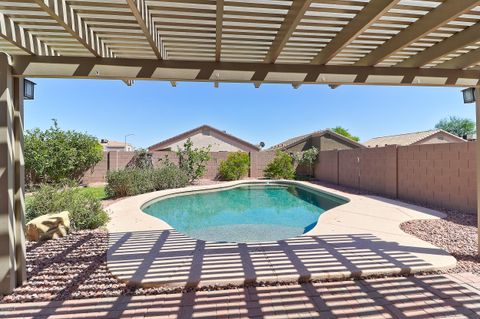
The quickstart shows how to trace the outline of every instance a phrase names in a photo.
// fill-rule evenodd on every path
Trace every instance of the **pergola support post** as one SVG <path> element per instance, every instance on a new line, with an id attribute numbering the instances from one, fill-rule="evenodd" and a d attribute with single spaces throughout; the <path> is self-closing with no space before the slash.
<path id="1" fill-rule="evenodd" d="M 24 230 L 24 170 L 23 147 L 23 78 L 13 78 L 8 56 L 0 52 L 0 294 L 10 294 L 14 288 L 24 283 L 26 279 Z"/>
<path id="2" fill-rule="evenodd" d="M 477 138 L 475 142 L 476 148 L 476 189 L 477 197 L 476 195 L 477 201 L 477 223 L 478 231 L 477 229 L 478 239 L 478 245 L 477 243 L 478 254 L 480 254 L 480 143 L 478 139 L 478 135 L 480 132 L 480 87 L 476 87 L 475 91 L 476 101 L 476 130 Z"/>

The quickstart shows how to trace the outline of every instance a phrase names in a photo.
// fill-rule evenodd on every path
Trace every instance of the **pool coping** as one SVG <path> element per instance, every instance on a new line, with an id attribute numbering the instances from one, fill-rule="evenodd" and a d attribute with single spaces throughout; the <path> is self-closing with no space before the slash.
<path id="1" fill-rule="evenodd" d="M 183 188 L 166 190 L 131 197 L 112 204 L 108 209 L 111 219 L 107 227 L 110 234 L 109 249 L 107 255 L 107 265 L 114 276 L 130 285 L 137 286 L 194 287 L 213 285 L 221 286 L 234 284 L 238 285 L 258 281 L 285 282 L 315 279 L 341 279 L 351 277 L 413 273 L 447 269 L 456 266 L 456 260 L 447 252 L 402 231 L 399 226 L 405 221 L 419 219 L 437 219 L 447 216 L 438 211 L 377 196 L 351 194 L 312 183 L 300 181 L 272 180 L 267 182 L 273 183 L 292 184 L 331 194 L 348 200 L 348 202 L 322 213 L 315 227 L 305 234 L 288 241 L 281 241 L 284 246 L 298 247 L 298 241 L 322 238 L 322 243 L 311 247 L 331 250 L 335 258 L 348 266 L 326 271 L 318 267 L 300 267 L 284 273 L 277 269 L 276 256 L 279 252 L 267 252 L 267 243 L 248 243 L 252 253 L 260 252 L 268 261 L 262 270 L 266 275 L 248 275 L 246 270 L 235 272 L 235 276 L 226 280 L 211 277 L 204 279 L 201 275 L 191 278 L 173 279 L 177 270 L 166 267 L 161 270 L 172 273 L 152 280 L 151 275 L 159 271 L 158 265 L 141 271 L 142 275 L 131 275 L 139 272 L 134 263 L 121 258 L 131 255 L 124 253 L 131 243 L 119 243 L 117 234 L 136 234 L 142 238 L 146 234 L 165 231 L 174 232 L 174 228 L 164 221 L 143 212 L 140 208 L 160 197 L 167 197 L 181 193 L 213 190 L 229 188 L 244 184 L 266 183 L 266 180 L 243 180 L 210 185 L 192 186 Z M 355 264 L 358 255 L 352 257 L 352 253 L 342 253 L 342 248 L 330 238 L 339 234 L 354 238 L 356 251 L 371 249 L 368 245 L 376 247 L 374 254 L 389 259 L 389 266 L 367 269 Z M 188 259 L 186 255 L 173 260 L 183 267 L 194 268 L 189 262 L 197 252 L 192 250 Z M 302 263 L 297 257 L 299 253 L 281 251 L 292 260 Z M 375 241 L 359 239 L 367 234 L 384 244 L 377 247 Z M 161 260 L 145 254 L 143 258 L 152 258 L 152 264 L 160 264 Z M 208 247 L 214 247 L 218 243 L 190 240 L 202 243 Z M 153 254 L 160 254 L 161 249 L 157 250 L 145 244 Z M 408 266 L 407 256 L 418 261 Z M 388 255 L 389 250 L 396 252 L 392 256 Z M 359 257 L 369 260 L 366 254 Z M 269 247 L 277 245 L 272 241 Z M 403 246 L 404 253 L 398 248 Z"/>

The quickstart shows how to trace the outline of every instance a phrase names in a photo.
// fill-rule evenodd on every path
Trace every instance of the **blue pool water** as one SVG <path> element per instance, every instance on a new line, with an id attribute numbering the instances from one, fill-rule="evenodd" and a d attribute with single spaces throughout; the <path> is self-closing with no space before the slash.
<path id="1" fill-rule="evenodd" d="M 143 208 L 144 212 L 163 220 L 180 232 L 196 239 L 223 242 L 241 242 L 264 241 L 285 239 L 297 236 L 307 232 L 315 226 L 320 214 L 327 210 L 345 203 L 344 199 L 324 193 L 291 185 L 260 185 L 244 185 L 229 189 L 187 194 L 162 199 Z"/>

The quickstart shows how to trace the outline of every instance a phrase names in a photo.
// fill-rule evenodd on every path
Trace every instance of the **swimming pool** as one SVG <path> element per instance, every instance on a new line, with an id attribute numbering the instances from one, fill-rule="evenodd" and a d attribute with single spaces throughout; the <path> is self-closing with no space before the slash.
<path id="1" fill-rule="evenodd" d="M 292 184 L 241 184 L 229 189 L 221 189 L 212 191 L 189 193 L 167 198 L 159 199 L 146 205 L 142 210 L 146 213 L 163 220 L 178 231 L 196 239 L 221 242 L 249 242 L 278 240 L 290 238 L 306 233 L 315 226 L 320 215 L 327 210 L 346 203 L 346 199 L 316 190 Z"/>

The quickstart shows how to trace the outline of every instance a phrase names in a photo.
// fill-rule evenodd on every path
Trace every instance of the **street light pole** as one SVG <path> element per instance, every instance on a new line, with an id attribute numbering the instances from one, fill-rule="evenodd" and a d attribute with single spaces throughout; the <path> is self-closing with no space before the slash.
<path id="1" fill-rule="evenodd" d="M 127 151 L 127 137 L 132 136 L 135 134 L 128 134 L 124 136 L 124 151 Z"/>

